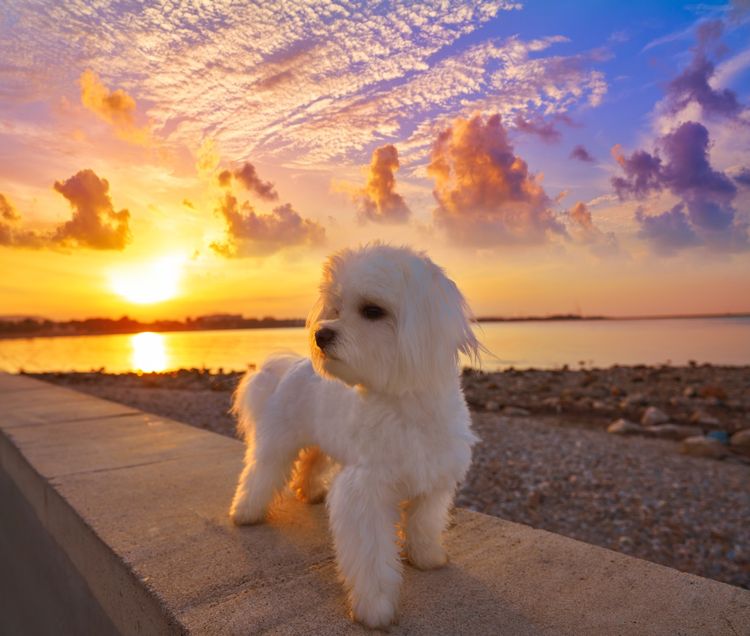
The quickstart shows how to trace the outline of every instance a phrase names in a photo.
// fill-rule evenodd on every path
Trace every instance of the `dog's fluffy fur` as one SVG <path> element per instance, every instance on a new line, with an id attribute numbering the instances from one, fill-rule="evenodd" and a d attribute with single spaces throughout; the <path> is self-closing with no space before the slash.
<path id="1" fill-rule="evenodd" d="M 404 555 L 417 569 L 443 566 L 447 559 L 441 540 L 456 486 L 468 469 L 475 438 L 458 376 L 458 352 L 476 355 L 479 345 L 472 331 L 469 310 L 456 285 L 424 255 L 405 249 L 378 244 L 336 253 L 325 263 L 319 300 L 307 320 L 313 360 L 286 354 L 270 358 L 256 374 L 246 374 L 235 395 L 235 409 L 247 447 L 245 464 L 229 514 L 237 525 L 262 522 L 272 498 L 289 482 L 299 498 L 313 503 L 326 497 L 339 569 L 348 591 L 354 618 L 371 627 L 385 627 L 395 619 L 402 573 L 397 530 L 400 524 Z"/>

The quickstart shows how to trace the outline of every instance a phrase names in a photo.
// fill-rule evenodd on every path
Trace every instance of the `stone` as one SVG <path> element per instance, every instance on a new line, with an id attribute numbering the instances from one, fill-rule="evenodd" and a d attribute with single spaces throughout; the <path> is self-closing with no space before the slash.
<path id="1" fill-rule="evenodd" d="M 680 446 L 680 452 L 689 456 L 719 459 L 726 457 L 728 453 L 726 446 L 720 442 L 703 436 L 689 437 L 683 440 Z"/>
<path id="2" fill-rule="evenodd" d="M 608 433 L 620 435 L 634 435 L 643 433 L 644 429 L 638 424 L 623 418 L 620 418 L 609 425 L 607 429 Z"/>
<path id="3" fill-rule="evenodd" d="M 502 410 L 503 415 L 507 416 L 516 417 L 522 417 L 529 416 L 531 413 L 527 410 L 519 407 L 511 406 L 507 406 Z"/>
<path id="4" fill-rule="evenodd" d="M 690 418 L 690 422 L 697 425 L 705 427 L 713 427 L 720 426 L 721 422 L 715 417 L 703 411 L 697 410 L 691 414 Z"/>
<path id="5" fill-rule="evenodd" d="M 698 395 L 698 391 L 695 387 L 691 386 L 687 386 L 683 391 L 683 396 L 687 398 L 693 398 L 697 396 Z"/>
<path id="6" fill-rule="evenodd" d="M 730 437 L 727 431 L 719 430 L 715 430 L 707 433 L 706 435 L 709 439 L 713 439 L 718 441 L 725 445 L 728 445 L 730 441 Z"/>
<path id="7" fill-rule="evenodd" d="M 750 455 L 750 428 L 747 428 L 734 433 L 731 438 L 730 443 L 732 449 L 744 454 Z"/>
<path id="8" fill-rule="evenodd" d="M 641 421 L 642 425 L 651 427 L 668 422 L 669 418 L 662 410 L 653 406 L 649 406 L 643 414 Z"/>
<path id="9" fill-rule="evenodd" d="M 633 394 L 626 397 L 620 402 L 620 407 L 626 410 L 642 406 L 647 402 L 646 398 L 643 394 L 637 393 L 638 394 Z"/>
<path id="10" fill-rule="evenodd" d="M 679 441 L 690 437 L 702 435 L 701 427 L 668 423 L 649 427 L 644 429 L 647 434 L 660 439 L 670 439 Z"/>
<path id="11" fill-rule="evenodd" d="M 700 397 L 707 398 L 713 398 L 719 401 L 723 401 L 727 400 L 728 396 L 727 392 L 723 387 L 716 385 L 705 385 L 700 388 L 698 392 Z"/>

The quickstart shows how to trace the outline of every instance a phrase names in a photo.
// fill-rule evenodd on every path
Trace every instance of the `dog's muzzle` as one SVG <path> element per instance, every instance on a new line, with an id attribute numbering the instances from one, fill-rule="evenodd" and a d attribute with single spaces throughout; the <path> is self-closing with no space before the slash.
<path id="1" fill-rule="evenodd" d="M 323 351 L 329 346 L 333 343 L 336 337 L 336 333 L 334 330 L 327 327 L 322 327 L 315 332 L 315 341 L 318 347 Z"/>

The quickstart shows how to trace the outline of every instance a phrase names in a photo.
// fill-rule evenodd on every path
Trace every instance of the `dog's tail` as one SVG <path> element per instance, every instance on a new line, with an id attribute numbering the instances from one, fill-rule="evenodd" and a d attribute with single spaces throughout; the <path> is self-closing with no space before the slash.
<path id="1" fill-rule="evenodd" d="M 235 392 L 231 411 L 237 418 L 237 430 L 242 439 L 246 440 L 251 437 L 254 429 L 254 422 L 262 415 L 269 397 L 273 394 L 281 379 L 292 365 L 298 362 L 301 358 L 294 354 L 277 354 L 268 358 L 257 372 L 249 371 L 244 375 Z"/>

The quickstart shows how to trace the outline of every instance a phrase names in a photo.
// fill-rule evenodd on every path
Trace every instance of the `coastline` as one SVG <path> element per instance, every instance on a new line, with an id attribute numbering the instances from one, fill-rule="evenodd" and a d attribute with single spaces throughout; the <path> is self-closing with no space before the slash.
<path id="1" fill-rule="evenodd" d="M 461 377 L 476 431 L 482 440 L 475 448 L 473 465 L 457 497 L 457 505 L 551 531 L 686 571 L 750 589 L 750 526 L 747 522 L 747 484 L 750 477 L 750 455 L 728 449 L 722 461 L 682 454 L 680 441 L 645 428 L 641 434 L 623 436 L 606 432 L 613 421 L 622 418 L 638 423 L 651 406 L 668 415 L 670 426 L 697 428 L 700 432 L 731 435 L 750 427 L 750 366 L 733 367 L 701 365 L 679 367 L 639 365 L 601 369 L 512 370 L 487 373 L 466 369 Z M 229 413 L 232 392 L 242 374 L 185 369 L 169 373 L 54 373 L 29 375 L 232 437 L 235 423 Z"/>
<path id="2" fill-rule="evenodd" d="M 0 339 L 21 339 L 111 335 L 133 335 L 144 332 L 171 333 L 241 330 L 301 328 L 305 326 L 305 319 L 244 319 L 238 322 L 207 324 L 203 326 L 193 326 L 177 321 L 157 321 L 153 323 L 140 323 L 124 328 L 110 328 L 93 330 L 62 328 L 52 328 L 28 331 L 0 331 Z M 681 320 L 750 319 L 750 311 L 741 313 L 707 314 L 692 314 L 625 316 L 584 316 L 572 314 L 564 314 L 544 316 L 495 317 L 491 316 L 480 317 L 475 320 L 476 324 L 491 323 L 588 322 Z M 0 316 L 0 325 L 3 322 Z M 119 322 L 106 320 L 113 323 Z"/>

